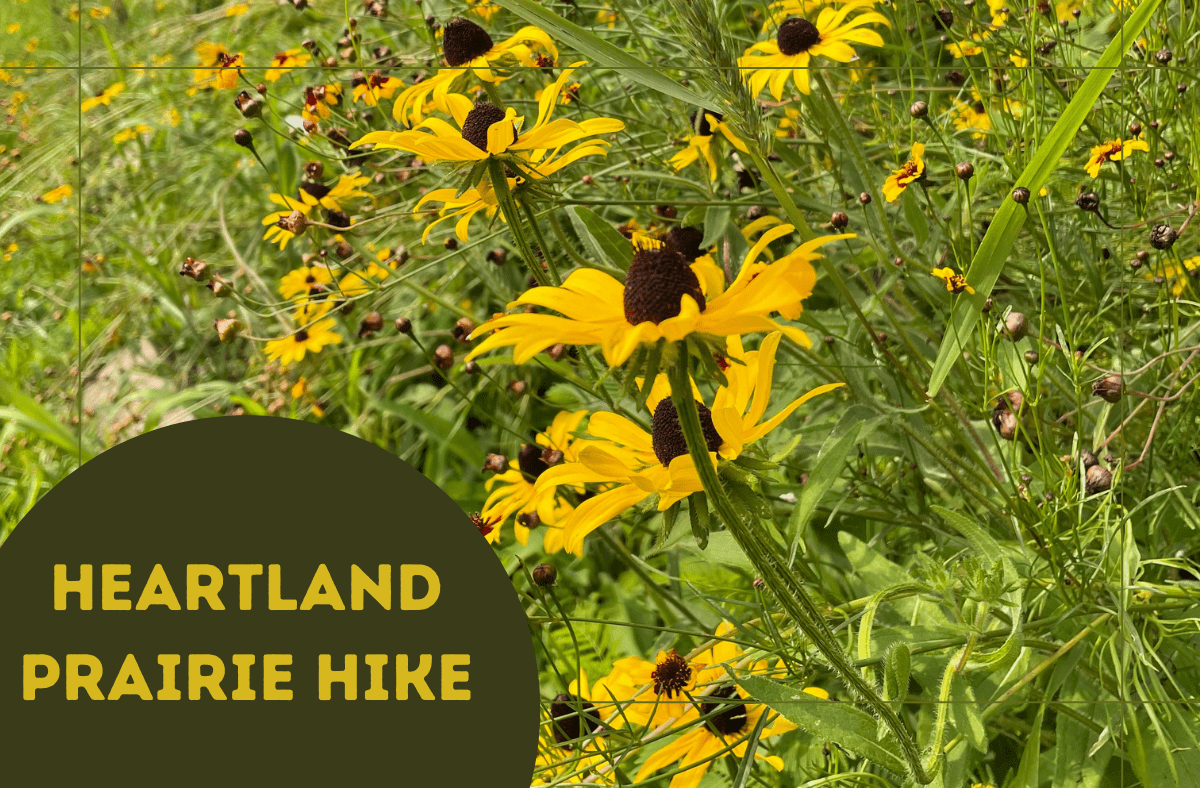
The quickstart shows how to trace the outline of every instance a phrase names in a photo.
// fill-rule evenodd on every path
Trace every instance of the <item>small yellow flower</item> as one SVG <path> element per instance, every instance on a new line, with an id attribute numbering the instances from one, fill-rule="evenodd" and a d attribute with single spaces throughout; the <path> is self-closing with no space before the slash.
<path id="1" fill-rule="evenodd" d="M 21 27 L 20 23 L 13 22 L 15 23 L 10 23 L 7 27 L 7 32 L 10 34 L 14 34 L 19 31 Z"/>
<path id="2" fill-rule="evenodd" d="M 983 139 L 992 128 L 991 120 L 986 107 L 977 92 L 972 102 L 956 101 L 954 107 L 951 111 L 951 117 L 954 127 L 959 131 L 971 130 L 973 139 Z"/>
<path id="3" fill-rule="evenodd" d="M 28 40 L 25 46 L 26 53 L 32 53 L 38 49 L 40 43 L 38 38 L 32 38 Z"/>
<path id="4" fill-rule="evenodd" d="M 892 173 L 885 181 L 883 187 L 883 193 L 887 202 L 893 202 L 898 199 L 907 186 L 924 178 L 926 169 L 923 157 L 925 147 L 922 142 L 913 143 L 910 160 Z"/>
<path id="5" fill-rule="evenodd" d="M 302 117 L 306 120 L 317 123 L 332 116 L 330 107 L 336 106 L 340 103 L 342 92 L 341 84 L 331 83 L 326 85 L 306 88 L 304 103 L 302 109 Z"/>
<path id="6" fill-rule="evenodd" d="M 284 368 L 303 359 L 307 353 L 319 353 L 325 346 L 340 343 L 343 337 L 334 330 L 336 319 L 324 317 L 330 305 L 323 305 L 310 319 L 310 323 L 283 339 L 267 341 L 265 348 L 268 359 L 279 361 Z"/>
<path id="7" fill-rule="evenodd" d="M 177 109 L 171 108 L 164 113 L 164 121 L 175 128 L 180 125 L 182 119 L 181 115 Z"/>
<path id="8" fill-rule="evenodd" d="M 152 128 L 144 124 L 136 124 L 138 125 L 128 127 L 116 133 L 113 138 L 114 144 L 120 144 L 127 141 L 135 139 L 140 135 L 152 132 Z"/>
<path id="9" fill-rule="evenodd" d="M 353 100 L 356 104 L 361 98 L 367 106 L 376 106 L 380 99 L 391 99 L 397 89 L 403 88 L 403 81 L 377 70 L 373 72 L 362 81 L 354 85 Z"/>
<path id="10" fill-rule="evenodd" d="M 705 111 L 697 126 L 693 116 L 693 129 L 695 133 L 688 138 L 688 146 L 671 157 L 669 163 L 678 171 L 704 157 L 709 169 L 710 180 L 716 181 L 718 177 L 717 164 L 712 152 L 712 144 L 718 131 L 737 151 L 745 153 L 747 149 L 745 143 L 733 134 L 723 119 L 724 115 Z"/>
<path id="11" fill-rule="evenodd" d="M 296 68 L 306 66 L 311 59 L 311 55 L 300 47 L 296 47 L 275 54 L 271 62 L 271 67 L 265 73 L 264 78 L 269 82 L 276 82 L 285 74 Z"/>
<path id="12" fill-rule="evenodd" d="M 124 91 L 125 87 L 125 82 L 117 82 L 105 88 L 98 94 L 82 101 L 80 111 L 86 112 L 100 105 L 109 106 L 112 99 Z"/>
<path id="13" fill-rule="evenodd" d="M 11 261 L 14 255 L 19 249 L 18 243 L 10 243 L 3 249 L 3 259 L 5 263 Z"/>
<path id="14" fill-rule="evenodd" d="M 325 286 L 332 283 L 332 276 L 329 269 L 323 266 L 303 266 L 286 274 L 281 278 L 278 290 L 281 296 L 285 299 L 306 302 L 310 300 L 318 300 L 325 292 Z"/>
<path id="15" fill-rule="evenodd" d="M 942 268 L 936 268 L 931 271 L 932 275 L 945 281 L 946 291 L 956 294 L 966 291 L 969 294 L 973 295 L 975 291 L 966 281 L 965 276 L 955 273 L 952 268 L 946 267 Z"/>
<path id="16" fill-rule="evenodd" d="M 249 9 L 249 4 L 244 3 L 229 6 L 226 10 L 225 14 L 226 18 L 240 15 L 246 13 Z"/>
<path id="17" fill-rule="evenodd" d="M 190 92 L 202 89 L 213 89 L 224 90 L 236 88 L 242 69 L 245 65 L 243 55 L 230 53 L 220 44 L 203 41 L 194 48 L 200 60 L 200 67 L 193 69 L 193 87 Z"/>
<path id="18" fill-rule="evenodd" d="M 1074 19 L 1075 12 L 1082 11 L 1083 4 L 1082 0 L 1063 0 L 1055 4 L 1055 14 L 1058 22 L 1070 21 Z"/>
<path id="19" fill-rule="evenodd" d="M 1155 270 L 1147 271 L 1145 276 L 1148 280 L 1161 275 L 1170 286 L 1172 295 L 1176 298 L 1180 297 L 1189 286 L 1191 278 L 1200 274 L 1200 256 L 1195 256 L 1183 260 L 1181 265 L 1177 265 L 1172 261 L 1167 261 Z"/>
<path id="20" fill-rule="evenodd" d="M 1093 178 L 1098 177 L 1103 163 L 1107 161 L 1120 161 L 1129 157 L 1133 151 L 1149 152 L 1149 145 L 1143 140 L 1137 139 L 1127 140 L 1115 139 L 1101 144 L 1092 148 L 1090 156 L 1085 166 L 1087 173 Z"/>
<path id="21" fill-rule="evenodd" d="M 73 190 L 72 186 L 68 184 L 64 184 L 42 195 L 41 199 L 44 203 L 51 204 L 57 203 L 63 200 L 68 199 L 73 195 Z"/>

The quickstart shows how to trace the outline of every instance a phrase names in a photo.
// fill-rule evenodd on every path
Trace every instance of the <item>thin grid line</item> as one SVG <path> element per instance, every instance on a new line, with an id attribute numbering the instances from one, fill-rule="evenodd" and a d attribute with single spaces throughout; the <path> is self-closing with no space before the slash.
<path id="1" fill-rule="evenodd" d="M 77 266 L 76 270 L 77 284 L 77 357 L 76 372 L 77 390 L 76 395 L 78 438 L 78 452 L 77 469 L 83 465 L 83 378 L 84 374 L 83 355 L 83 329 L 84 325 L 83 308 L 83 172 L 84 168 L 82 154 L 83 132 L 83 118 L 82 103 L 76 102 L 78 124 L 76 177 L 77 181 Z M 77 21 L 77 95 L 82 97 L 82 60 L 83 16 L 81 12 Z"/>

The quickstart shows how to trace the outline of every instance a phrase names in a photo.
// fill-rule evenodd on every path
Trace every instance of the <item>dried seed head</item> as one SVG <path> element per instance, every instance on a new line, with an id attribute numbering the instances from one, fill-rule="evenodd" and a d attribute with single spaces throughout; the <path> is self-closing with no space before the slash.
<path id="1" fill-rule="evenodd" d="M 1027 203 L 1030 197 L 1030 192 L 1028 188 L 1024 187 L 1017 187 L 1012 192 L 1011 196 L 1014 202 L 1023 205 Z"/>
<path id="2" fill-rule="evenodd" d="M 1007 337 L 1014 342 L 1019 340 L 1026 336 L 1028 332 L 1028 322 L 1026 316 L 1022 313 L 1015 311 L 1010 311 L 1004 321 L 1004 332 Z"/>
<path id="3" fill-rule="evenodd" d="M 515 380 L 509 383 L 507 387 L 510 392 L 516 396 L 520 396 L 524 394 L 527 388 L 527 385 L 525 381 Z"/>
<path id="4" fill-rule="evenodd" d="M 1159 64 L 1165 65 L 1169 64 L 1173 58 L 1173 54 L 1171 50 L 1167 48 L 1163 48 L 1156 52 L 1155 58 Z"/>
<path id="5" fill-rule="evenodd" d="M 229 343 L 233 341 L 243 328 L 243 324 L 237 319 L 225 318 L 227 319 L 217 319 L 214 323 L 214 328 L 221 343 Z"/>
<path id="6" fill-rule="evenodd" d="M 1138 121 L 1133 121 L 1129 124 L 1128 128 L 1130 135 L 1135 137 L 1140 135 L 1143 129 L 1142 125 Z"/>
<path id="7" fill-rule="evenodd" d="M 374 310 L 361 321 L 358 335 L 360 338 L 374 333 L 382 329 L 383 321 L 381 314 Z"/>
<path id="8" fill-rule="evenodd" d="M 206 286 L 217 298 L 225 298 L 230 297 L 233 293 L 233 284 L 218 274 L 213 274 Z"/>
<path id="9" fill-rule="evenodd" d="M 505 111 L 485 101 L 478 101 L 465 118 L 462 129 L 462 138 L 481 150 L 487 151 L 488 130 L 492 125 L 503 120 L 505 116 Z"/>
<path id="10" fill-rule="evenodd" d="M 931 18 L 935 26 L 944 31 L 949 30 L 954 21 L 954 14 L 949 8 L 940 8 L 934 12 Z"/>
<path id="11" fill-rule="evenodd" d="M 294 210 L 286 217 L 282 218 L 278 221 L 278 225 L 283 229 L 297 236 L 302 235 L 307 228 L 308 224 L 307 216 L 298 210 Z"/>
<path id="12" fill-rule="evenodd" d="M 688 447 L 680 424 L 677 410 L 672 399 L 666 397 L 658 403 L 653 415 L 651 428 L 652 446 L 657 459 L 666 468 L 674 458 L 688 454 Z M 708 451 L 717 452 L 722 444 L 722 439 L 713 422 L 711 412 L 703 403 L 697 402 L 696 406 Z"/>
<path id="13" fill-rule="evenodd" d="M 1092 390 L 1093 394 L 1101 398 L 1110 403 L 1116 403 L 1120 401 L 1123 391 L 1123 379 L 1121 375 L 1114 374 L 1109 374 L 1093 383 Z"/>
<path id="14" fill-rule="evenodd" d="M 464 317 L 457 320 L 451 331 L 452 336 L 458 341 L 463 344 L 468 344 L 468 338 L 475 329 L 477 325 L 470 318 Z"/>
<path id="15" fill-rule="evenodd" d="M 1151 232 L 1149 238 L 1150 245 L 1156 249 L 1161 250 L 1166 250 L 1172 248 L 1178 237 L 1178 233 L 1174 228 L 1166 224 L 1161 224 L 1154 227 Z"/>
<path id="16" fill-rule="evenodd" d="M 1018 426 L 1018 420 L 1005 399 L 1001 398 L 997 402 L 993 410 L 992 423 L 1000 437 L 1005 440 L 1013 440 L 1016 434 Z"/>
<path id="17" fill-rule="evenodd" d="M 969 162 L 963 162 L 956 164 L 955 169 L 956 176 L 963 181 L 969 180 L 974 174 L 974 166 Z"/>
<path id="18" fill-rule="evenodd" d="M 547 446 L 542 452 L 541 457 L 542 461 L 548 466 L 553 466 L 563 461 L 565 455 L 562 451 Z"/>
<path id="19" fill-rule="evenodd" d="M 552 360 L 557 361 L 561 359 L 568 351 L 568 346 L 562 343 L 556 343 L 547 350 L 547 353 Z"/>
<path id="20" fill-rule="evenodd" d="M 249 131 L 243 128 L 239 128 L 234 133 L 233 138 L 236 144 L 247 149 L 252 150 L 254 149 L 253 139 Z"/>
<path id="21" fill-rule="evenodd" d="M 447 65 L 455 68 L 481 57 L 493 48 L 494 43 L 492 38 L 482 27 L 466 19 L 456 18 L 447 23 L 443 31 L 443 51 Z"/>
<path id="22" fill-rule="evenodd" d="M 454 361 L 454 355 L 453 351 L 448 345 L 442 344 L 437 347 L 434 352 L 434 358 L 436 366 L 443 371 L 450 369 L 453 365 Z"/>
<path id="23" fill-rule="evenodd" d="M 259 98 L 253 96 L 244 90 L 238 93 L 234 100 L 235 108 L 246 118 L 255 118 L 260 116 L 262 111 L 263 103 Z"/>
<path id="24" fill-rule="evenodd" d="M 324 176 L 324 164 L 319 161 L 310 161 L 305 164 L 304 170 L 306 177 L 309 181 L 318 182 L 322 180 Z"/>
<path id="25" fill-rule="evenodd" d="M 486 259 L 490 262 L 497 266 L 502 265 L 505 263 L 508 254 L 504 248 L 497 248 L 488 252 Z"/>
<path id="26" fill-rule="evenodd" d="M 848 215 L 843 211 L 835 211 L 831 214 L 830 225 L 835 229 L 843 229 L 848 225 L 849 219 Z"/>
<path id="27" fill-rule="evenodd" d="M 204 261 L 195 259 L 191 257 L 187 257 L 179 270 L 180 275 L 188 277 L 200 282 L 206 281 L 210 278 L 211 274 L 209 267 Z"/>
<path id="28" fill-rule="evenodd" d="M 395 325 L 396 329 L 399 333 L 411 335 L 413 331 L 411 321 L 408 317 L 400 317 L 395 320 Z"/>
<path id="29" fill-rule="evenodd" d="M 860 192 L 859 198 L 859 202 L 863 205 L 867 205 L 872 202 L 872 198 L 869 192 Z"/>
<path id="30" fill-rule="evenodd" d="M 557 577 L 557 570 L 551 565 L 542 563 L 533 569 L 532 575 L 536 585 L 543 588 L 549 587 L 555 584 Z"/>
<path id="31" fill-rule="evenodd" d="M 1085 490 L 1088 495 L 1093 495 L 1110 490 L 1112 485 L 1112 475 L 1110 471 L 1098 464 L 1096 464 L 1087 469 L 1085 477 Z"/>
<path id="32" fill-rule="evenodd" d="M 1027 364 L 1036 365 L 1040 359 L 1040 354 L 1034 350 L 1025 351 L 1024 357 Z"/>
<path id="33" fill-rule="evenodd" d="M 484 464 L 482 468 L 483 472 L 501 473 L 506 470 L 508 463 L 507 457 L 502 454 L 492 453 L 488 453 Z"/>
<path id="34" fill-rule="evenodd" d="M 1075 201 L 1077 207 L 1086 212 L 1095 212 L 1099 209 L 1100 201 L 1098 195 L 1094 192 L 1088 191 L 1078 195 Z"/>
<path id="35" fill-rule="evenodd" d="M 780 24 L 777 35 L 777 44 L 782 54 L 790 57 L 807 51 L 821 41 L 821 35 L 816 25 L 806 19 L 798 17 L 790 17 Z"/>
<path id="36" fill-rule="evenodd" d="M 1094 453 L 1088 450 L 1084 450 L 1080 452 L 1079 462 L 1085 470 L 1097 465 L 1099 462 Z"/>
<path id="37" fill-rule="evenodd" d="M 910 115 L 914 118 L 919 119 L 927 117 L 928 113 L 928 104 L 924 101 L 917 101 L 912 104 L 909 109 Z"/>

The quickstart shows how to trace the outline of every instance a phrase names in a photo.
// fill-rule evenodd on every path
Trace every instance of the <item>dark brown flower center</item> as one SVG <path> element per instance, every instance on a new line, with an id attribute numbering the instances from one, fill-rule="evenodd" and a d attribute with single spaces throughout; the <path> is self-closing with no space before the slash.
<path id="1" fill-rule="evenodd" d="M 668 466 L 674 458 L 688 454 L 688 448 L 679 421 L 678 413 L 672 399 L 664 398 L 657 406 L 653 415 L 651 427 L 652 445 L 656 457 L 663 466 Z M 697 402 L 696 406 L 708 451 L 718 451 L 723 441 L 713 422 L 711 412 L 703 403 Z"/>
<path id="2" fill-rule="evenodd" d="M 715 112 L 699 111 L 701 112 L 693 112 L 690 117 L 690 126 L 699 136 L 711 136 L 714 130 L 708 120 L 708 115 L 711 115 L 719 122 L 723 120 L 723 115 Z M 699 122 L 697 126 L 697 119 Z"/>
<path id="3" fill-rule="evenodd" d="M 300 188 L 315 198 L 319 200 L 325 197 L 332 190 L 329 186 L 316 182 L 305 181 L 300 183 Z"/>
<path id="4" fill-rule="evenodd" d="M 687 660 L 678 654 L 675 650 L 671 650 L 662 661 L 658 663 L 651 676 L 656 695 L 672 698 L 681 693 L 692 677 L 692 669 Z"/>
<path id="5" fill-rule="evenodd" d="M 552 722 L 553 733 L 556 743 L 565 747 L 571 746 L 567 742 L 578 740 L 581 736 L 590 734 L 600 728 L 602 723 L 592 703 L 564 693 L 556 696 L 549 709 Z"/>
<path id="6" fill-rule="evenodd" d="M 298 343 L 302 343 L 308 340 L 309 336 L 308 332 L 304 328 L 295 333 L 294 340 Z"/>
<path id="7" fill-rule="evenodd" d="M 704 702 L 700 704 L 703 716 L 709 717 L 705 720 L 706 726 L 715 733 L 725 736 L 733 736 L 739 734 L 748 726 L 748 712 L 745 704 L 741 702 L 721 702 L 733 699 L 741 700 L 734 686 L 727 686 L 713 692 L 707 697 L 721 699 L 717 702 Z"/>
<path id="8" fill-rule="evenodd" d="M 821 35 L 817 27 L 811 22 L 806 19 L 798 17 L 790 17 L 780 25 L 777 35 L 777 43 L 782 54 L 792 56 L 805 52 L 821 41 Z"/>
<path id="9" fill-rule="evenodd" d="M 524 444 L 518 452 L 518 465 L 521 471 L 529 477 L 536 479 L 550 467 L 542 458 L 542 447 L 531 444 Z"/>
<path id="10" fill-rule="evenodd" d="M 706 302 L 697 277 L 689 267 L 684 255 L 668 243 L 657 249 L 637 249 L 625 280 L 623 300 L 624 312 L 627 322 L 634 326 L 647 321 L 657 324 L 680 313 L 682 296 L 686 294 L 694 297 L 701 312 L 706 308 Z"/>
<path id="11" fill-rule="evenodd" d="M 494 45 L 493 39 L 482 27 L 466 19 L 459 18 L 451 21 L 445 26 L 443 33 L 443 50 L 446 62 L 451 67 L 458 67 L 486 54 Z"/>
<path id="12" fill-rule="evenodd" d="M 667 243 L 682 255 L 687 263 L 693 262 L 706 251 L 701 248 L 704 234 L 701 229 L 694 227 L 674 227 L 669 233 Z"/>
<path id="13" fill-rule="evenodd" d="M 462 137 L 483 151 L 487 151 L 488 130 L 492 125 L 503 120 L 505 116 L 505 111 L 487 102 L 481 101 L 476 103 L 465 119 L 462 129 Z"/>

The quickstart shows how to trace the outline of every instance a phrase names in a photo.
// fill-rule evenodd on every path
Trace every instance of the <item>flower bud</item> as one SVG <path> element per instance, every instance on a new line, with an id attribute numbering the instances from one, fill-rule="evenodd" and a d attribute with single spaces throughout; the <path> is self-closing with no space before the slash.
<path id="1" fill-rule="evenodd" d="M 1037 365 L 1040 359 L 1040 355 L 1036 350 L 1025 351 L 1024 357 L 1027 364 L 1032 365 Z"/>
<path id="2" fill-rule="evenodd" d="M 1166 250 L 1171 248 L 1174 244 L 1178 237 L 1177 231 L 1169 225 L 1165 224 L 1161 224 L 1154 227 L 1150 234 L 1149 241 L 1151 246 L 1159 250 Z"/>
<path id="3" fill-rule="evenodd" d="M 1142 125 L 1136 121 L 1132 121 L 1128 127 L 1130 135 L 1135 137 L 1140 135 L 1143 129 Z"/>
<path id="4" fill-rule="evenodd" d="M 1169 64 L 1173 57 L 1173 54 L 1171 50 L 1167 48 L 1163 48 L 1156 52 L 1155 58 L 1159 64 L 1165 65 Z"/>
<path id="5" fill-rule="evenodd" d="M 468 338 L 475 329 L 476 325 L 473 320 L 467 317 L 463 317 L 457 321 L 451 331 L 452 336 L 458 341 L 463 344 L 469 344 Z"/>
<path id="6" fill-rule="evenodd" d="M 1110 490 L 1112 485 L 1112 475 L 1110 471 L 1097 463 L 1087 469 L 1085 477 L 1085 490 L 1088 495 L 1093 495 Z"/>
<path id="7" fill-rule="evenodd" d="M 1018 420 L 1004 398 L 1000 398 L 993 409 L 992 424 L 1001 438 L 1010 441 L 1014 439 L 1018 428 Z"/>
<path id="8" fill-rule="evenodd" d="M 322 180 L 324 176 L 324 164 L 319 161 L 310 161 L 305 164 L 304 170 L 307 180 L 314 182 L 318 182 Z"/>
<path id="9" fill-rule="evenodd" d="M 242 329 L 243 325 L 239 320 L 230 318 L 218 319 L 214 322 L 214 328 L 221 343 L 230 343 L 235 339 Z"/>
<path id="10" fill-rule="evenodd" d="M 1093 394 L 1110 403 L 1116 403 L 1120 401 L 1123 391 L 1123 377 L 1117 374 L 1109 374 L 1098 380 L 1093 384 L 1092 389 Z"/>
<path id="11" fill-rule="evenodd" d="M 472 375 L 477 375 L 482 373 L 482 369 L 478 362 L 472 360 L 465 363 L 463 368 L 466 373 Z"/>
<path id="12" fill-rule="evenodd" d="M 540 517 L 536 511 L 523 513 L 518 515 L 516 519 L 518 524 L 529 529 L 535 529 L 541 525 Z"/>
<path id="13" fill-rule="evenodd" d="M 830 224 L 835 229 L 843 229 L 848 225 L 849 219 L 848 215 L 843 211 L 834 211 L 831 215 Z"/>
<path id="14" fill-rule="evenodd" d="M 955 169 L 956 176 L 961 180 L 966 181 L 973 177 L 974 173 L 974 166 L 969 162 L 963 162 L 956 164 Z"/>
<path id="15" fill-rule="evenodd" d="M 859 200 L 860 204 L 864 205 L 868 205 L 872 202 L 872 198 L 870 193 L 863 191 L 859 196 Z"/>
<path id="16" fill-rule="evenodd" d="M 487 261 L 499 266 L 505 264 L 507 253 L 504 248 L 496 248 L 490 251 L 489 251 L 486 257 Z"/>
<path id="17" fill-rule="evenodd" d="M 452 349 L 447 345 L 443 344 L 438 346 L 434 352 L 434 360 L 437 368 L 444 371 L 449 369 L 453 366 L 454 360 L 454 354 Z"/>
<path id="18" fill-rule="evenodd" d="M 925 118 L 928 114 L 928 104 L 924 101 L 918 101 L 911 104 L 909 112 L 912 117 L 918 119 Z"/>
<path id="19" fill-rule="evenodd" d="M 399 333 L 411 335 L 413 331 L 410 319 L 406 317 L 400 317 L 395 320 L 395 325 L 396 329 Z"/>
<path id="20" fill-rule="evenodd" d="M 206 281 L 210 278 L 211 274 L 209 267 L 204 261 L 195 259 L 191 257 L 187 257 L 180 270 L 180 275 L 188 277 L 200 282 Z"/>
<path id="21" fill-rule="evenodd" d="M 1015 311 L 1010 311 L 1004 320 L 1004 325 L 1003 330 L 1006 336 L 1011 340 L 1015 342 L 1025 337 L 1028 332 L 1028 322 L 1026 316 L 1022 313 Z"/>
<path id="22" fill-rule="evenodd" d="M 1025 187 L 1017 187 L 1012 191 L 1011 196 L 1014 202 L 1023 205 L 1027 204 L 1030 197 L 1030 190 Z"/>
<path id="23" fill-rule="evenodd" d="M 546 588 L 554 585 L 557 578 L 557 571 L 552 565 L 546 564 L 540 564 L 533 570 L 532 574 L 534 581 L 539 587 Z"/>
<path id="24" fill-rule="evenodd" d="M 249 131 L 244 128 L 239 128 L 234 133 L 233 138 L 236 144 L 247 149 L 252 150 L 254 149 L 253 139 Z"/>

